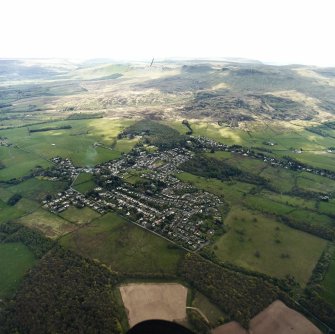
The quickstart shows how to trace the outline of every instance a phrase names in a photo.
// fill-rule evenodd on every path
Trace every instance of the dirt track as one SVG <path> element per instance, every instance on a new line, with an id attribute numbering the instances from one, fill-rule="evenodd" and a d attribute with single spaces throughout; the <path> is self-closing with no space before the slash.
<path id="1" fill-rule="evenodd" d="M 121 296 L 127 312 L 130 328 L 139 322 L 150 319 L 173 320 L 182 320 L 186 318 L 186 308 L 187 288 L 179 284 L 162 284 L 129 284 L 120 287 Z"/>

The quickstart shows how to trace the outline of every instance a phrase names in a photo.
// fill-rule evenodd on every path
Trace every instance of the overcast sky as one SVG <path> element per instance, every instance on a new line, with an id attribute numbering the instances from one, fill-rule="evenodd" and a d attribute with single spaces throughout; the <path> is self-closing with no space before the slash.
<path id="1" fill-rule="evenodd" d="M 242 57 L 277 63 L 292 63 L 313 64 L 323 66 L 335 66 L 335 48 L 334 44 L 335 20 L 335 0 L 165 0 L 0 0 L 0 58 L 17 57 L 34 57 L 89 58 L 137 59 L 181 57 L 193 58 L 218 57 Z"/>

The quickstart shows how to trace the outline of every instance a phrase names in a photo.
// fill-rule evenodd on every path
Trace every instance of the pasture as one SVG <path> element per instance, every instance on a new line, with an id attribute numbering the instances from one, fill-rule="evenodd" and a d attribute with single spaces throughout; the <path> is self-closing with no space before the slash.
<path id="1" fill-rule="evenodd" d="M 228 232 L 217 240 L 211 247 L 219 259 L 230 262 L 253 271 L 258 271 L 275 277 L 282 278 L 289 274 L 293 275 L 302 286 L 306 284 L 322 252 L 326 245 L 326 241 L 301 231 L 295 230 L 268 217 L 239 207 L 234 207 L 226 218 L 225 223 L 228 227 Z"/>
<path id="2" fill-rule="evenodd" d="M 82 193 L 85 193 L 94 189 L 97 185 L 95 184 L 93 175 L 88 173 L 80 173 L 76 179 L 73 185 L 73 188 Z"/>
<path id="3" fill-rule="evenodd" d="M 16 185 L 14 185 L 6 189 L 13 193 L 19 193 L 24 197 L 30 199 L 40 202 L 45 199 L 46 195 L 53 195 L 57 193 L 65 190 L 67 186 L 65 182 L 57 181 L 52 181 L 45 179 L 41 177 L 35 177 L 22 182 Z"/>
<path id="4" fill-rule="evenodd" d="M 210 192 L 218 196 L 224 197 L 225 200 L 231 204 L 241 200 L 245 194 L 251 190 L 255 185 L 237 181 L 222 181 L 213 178 L 209 179 L 191 174 L 192 173 L 183 172 L 176 174 L 177 178 L 184 182 L 190 183 L 190 184 L 199 189 Z"/>
<path id="5" fill-rule="evenodd" d="M 33 266 L 35 262 L 35 258 L 31 251 L 27 247 L 21 243 L 0 243 L 0 298 L 10 297 L 15 291 L 27 271 Z"/>
<path id="6" fill-rule="evenodd" d="M 121 217 L 113 213 L 109 213 L 97 219 L 91 223 L 67 235 L 60 239 L 62 245 L 84 256 L 96 259 L 111 267 L 112 270 L 128 273 L 165 274 L 175 274 L 183 251 L 173 245 L 169 242 L 131 223 L 127 222 Z"/>
<path id="7" fill-rule="evenodd" d="M 93 220 L 101 216 L 100 214 L 93 210 L 87 207 L 81 208 L 80 209 L 72 206 L 71 206 L 59 214 L 59 216 L 68 221 L 77 224 L 87 224 Z"/>
<path id="8" fill-rule="evenodd" d="M 110 160 L 119 158 L 122 152 L 127 152 L 136 144 L 136 140 L 129 140 L 125 139 L 121 140 L 119 144 L 116 141 L 116 137 L 124 128 L 132 123 L 132 121 L 124 120 L 96 119 L 88 119 L 83 120 L 67 120 L 48 123 L 41 125 L 35 125 L 28 128 L 19 128 L 8 130 L 3 130 L 2 134 L 8 138 L 10 142 L 18 146 L 22 150 L 19 155 L 30 155 L 28 167 L 23 164 L 21 168 L 24 170 L 30 169 L 37 164 L 39 165 L 48 163 L 45 159 L 49 159 L 55 156 L 60 156 L 71 159 L 75 165 L 82 166 L 92 166 Z M 37 129 L 50 127 L 55 129 L 54 130 L 39 132 L 29 132 Z M 0 171 L 0 177 L 7 177 L 6 168 Z M 8 152 L 8 158 L 2 162 L 7 166 L 11 157 Z M 36 155 L 36 159 L 31 159 L 31 154 Z M 117 148 L 113 149 L 111 147 L 116 144 Z M 61 129 L 68 126 L 72 128 Z M 100 147 L 99 143 L 104 145 Z M 14 161 L 19 159 L 18 156 Z M 31 166 L 34 161 L 35 164 Z"/>
<path id="9" fill-rule="evenodd" d="M 37 154 L 28 152 L 20 149 L 16 147 L 4 147 L 0 146 L 0 160 L 4 167 L 5 168 L 0 169 L 0 181 L 6 181 L 15 178 L 19 178 L 29 174 L 31 170 L 38 166 L 44 167 L 45 168 L 51 165 L 49 162 L 42 158 Z"/>

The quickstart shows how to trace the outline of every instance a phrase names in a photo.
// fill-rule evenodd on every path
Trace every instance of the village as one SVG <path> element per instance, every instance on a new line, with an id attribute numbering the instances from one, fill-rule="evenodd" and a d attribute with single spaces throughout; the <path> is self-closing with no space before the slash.
<path id="1" fill-rule="evenodd" d="M 212 194 L 197 189 L 179 180 L 174 176 L 179 172 L 178 165 L 191 158 L 193 153 L 183 148 L 176 148 L 168 151 L 149 153 L 138 148 L 118 160 L 108 162 L 92 168 L 78 168 L 73 165 L 70 160 L 57 157 L 53 158 L 54 168 L 46 173 L 53 178 L 57 175 L 72 182 L 81 173 L 89 173 L 95 176 L 98 181 L 97 188 L 85 194 L 80 193 L 71 186 L 64 192 L 58 193 L 55 198 L 43 201 L 44 207 L 56 214 L 63 212 L 71 205 L 80 208 L 87 206 L 103 215 L 112 209 L 130 221 L 138 225 L 172 241 L 187 249 L 198 250 L 208 243 L 215 233 L 222 233 L 224 228 L 222 221 L 222 210 L 223 200 Z M 140 186 L 133 185 L 125 181 L 128 174 L 135 171 L 138 173 L 139 180 L 143 181 L 144 187 L 139 181 Z"/>
<path id="2" fill-rule="evenodd" d="M 53 180 L 60 179 L 69 181 L 70 186 L 66 191 L 58 193 L 55 198 L 43 200 L 44 207 L 56 214 L 63 212 L 71 205 L 80 208 L 86 206 L 103 215 L 112 209 L 128 220 L 138 225 L 172 241 L 188 249 L 197 250 L 206 245 L 215 234 L 223 233 L 224 229 L 222 218 L 223 199 L 210 193 L 205 192 L 179 180 L 176 176 L 180 171 L 177 167 L 194 156 L 194 151 L 181 147 L 163 151 L 150 152 L 140 145 L 117 160 L 112 160 L 94 167 L 75 167 L 69 159 L 58 157 L 51 158 L 54 167 L 43 174 Z M 238 146 L 229 146 L 204 137 L 198 137 L 189 136 L 195 150 L 212 151 L 225 151 L 262 160 L 272 166 L 317 174 L 334 179 L 335 173 L 310 167 L 289 159 L 278 159 Z M 73 183 L 80 173 L 88 173 L 95 177 L 96 185 L 94 189 L 84 194 L 79 192 L 73 187 Z M 320 200 L 326 201 L 330 198 L 328 194 L 320 195 Z M 135 175 L 136 182 L 128 182 Z"/>

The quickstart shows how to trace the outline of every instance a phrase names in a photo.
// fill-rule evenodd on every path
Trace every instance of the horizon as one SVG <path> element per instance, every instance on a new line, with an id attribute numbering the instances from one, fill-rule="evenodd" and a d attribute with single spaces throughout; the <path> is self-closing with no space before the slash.
<path id="1" fill-rule="evenodd" d="M 0 29 L 7 32 L 2 37 L 2 47 L 0 53 L 0 58 L 23 59 L 76 59 L 81 58 L 88 59 L 107 58 L 120 60 L 167 59 L 177 58 L 196 59 L 244 58 L 274 64 L 296 64 L 326 67 L 335 66 L 335 48 L 331 45 L 332 35 L 332 15 L 335 5 L 331 0 L 310 1 L 306 3 L 284 1 L 272 3 L 262 0 L 245 1 L 241 0 L 223 2 L 216 0 L 198 1 L 190 4 L 174 0 L 169 2 L 146 0 L 138 2 L 126 0 L 121 3 L 103 0 L 67 3 L 63 0 L 56 2 L 52 1 L 32 0 L 28 2 L 20 0 L 4 0 L 2 6 L 3 18 L 0 23 Z"/>

